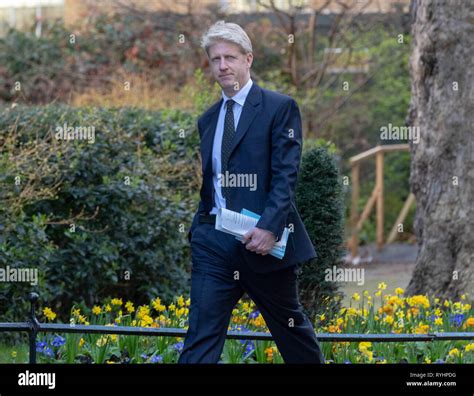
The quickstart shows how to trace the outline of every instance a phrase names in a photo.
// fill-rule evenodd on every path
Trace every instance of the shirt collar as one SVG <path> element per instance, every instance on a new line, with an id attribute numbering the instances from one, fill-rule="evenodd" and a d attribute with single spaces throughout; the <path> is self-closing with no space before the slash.
<path id="1" fill-rule="evenodd" d="M 242 106 L 244 106 L 245 101 L 248 94 L 253 84 L 253 82 L 251 78 L 249 78 L 249 79 L 245 85 L 238 91 L 238 93 L 231 98 L 225 95 L 224 91 L 222 91 L 222 97 L 224 101 L 223 103 L 225 106 L 225 104 L 228 99 L 232 99 L 233 100 L 237 103 Z"/>

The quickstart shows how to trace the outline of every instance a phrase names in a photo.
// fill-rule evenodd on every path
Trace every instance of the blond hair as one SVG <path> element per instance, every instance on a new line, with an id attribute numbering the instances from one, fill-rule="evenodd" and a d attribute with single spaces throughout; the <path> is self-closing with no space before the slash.
<path id="1" fill-rule="evenodd" d="M 216 43 L 220 41 L 225 41 L 233 43 L 239 46 L 243 54 L 253 53 L 251 41 L 246 33 L 238 24 L 232 23 L 226 23 L 225 21 L 221 20 L 212 25 L 203 36 L 201 42 L 201 47 L 205 49 L 206 52 L 209 56 L 209 48 Z"/>

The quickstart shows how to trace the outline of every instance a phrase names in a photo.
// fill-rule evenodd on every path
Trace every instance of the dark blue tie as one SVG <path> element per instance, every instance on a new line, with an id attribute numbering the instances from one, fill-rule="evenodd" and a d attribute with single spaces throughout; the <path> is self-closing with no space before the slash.
<path id="1" fill-rule="evenodd" d="M 221 151 L 221 173 L 224 178 L 224 185 L 220 187 L 222 190 L 222 194 L 226 201 L 226 208 L 229 209 L 230 207 L 230 194 L 229 187 L 224 186 L 226 181 L 225 176 L 227 170 L 228 160 L 230 155 L 231 149 L 231 144 L 235 131 L 233 109 L 234 100 L 230 99 L 226 102 L 227 109 L 225 117 L 224 128 Z"/>

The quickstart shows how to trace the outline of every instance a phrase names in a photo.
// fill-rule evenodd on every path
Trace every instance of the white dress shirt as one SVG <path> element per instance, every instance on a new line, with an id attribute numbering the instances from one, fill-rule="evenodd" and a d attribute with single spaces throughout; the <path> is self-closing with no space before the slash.
<path id="1" fill-rule="evenodd" d="M 217 124 L 213 143 L 212 158 L 213 179 L 214 193 L 214 205 L 209 214 L 216 214 L 219 208 L 226 208 L 225 198 L 223 198 L 220 184 L 217 177 L 221 172 L 221 150 L 223 134 L 227 100 L 231 99 L 235 101 L 233 106 L 234 126 L 236 132 L 242 110 L 247 96 L 252 86 L 253 82 L 250 77 L 246 84 L 239 90 L 237 94 L 230 98 L 225 95 L 224 90 L 222 93 L 223 102 L 220 110 Z"/>

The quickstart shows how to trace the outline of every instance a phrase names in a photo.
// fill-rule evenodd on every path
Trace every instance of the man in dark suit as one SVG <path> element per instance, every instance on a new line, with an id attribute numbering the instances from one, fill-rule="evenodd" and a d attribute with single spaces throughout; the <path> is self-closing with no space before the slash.
<path id="1" fill-rule="evenodd" d="M 286 363 L 323 363 L 324 359 L 312 325 L 298 300 L 297 278 L 301 263 L 316 257 L 316 253 L 295 206 L 295 188 L 301 156 L 302 130 L 298 106 L 291 97 L 259 87 L 250 79 L 250 69 L 253 59 L 251 42 L 244 30 L 236 24 L 219 21 L 211 27 L 203 37 L 202 45 L 208 55 L 212 72 L 222 89 L 222 99 L 205 112 L 198 120 L 198 129 L 200 133 L 203 181 L 200 193 L 201 200 L 188 234 L 192 254 L 191 301 L 188 332 L 178 363 L 218 363 L 221 354 L 233 308 L 245 292 L 254 302 L 262 315 L 283 358 Z M 242 207 L 261 215 L 255 227 L 246 234 L 241 243 L 234 236 L 215 230 L 215 218 L 219 208 L 240 212 Z M 281 237 L 285 227 L 289 227 L 290 233 L 284 257 L 279 259 L 268 254 L 274 244 Z"/>

